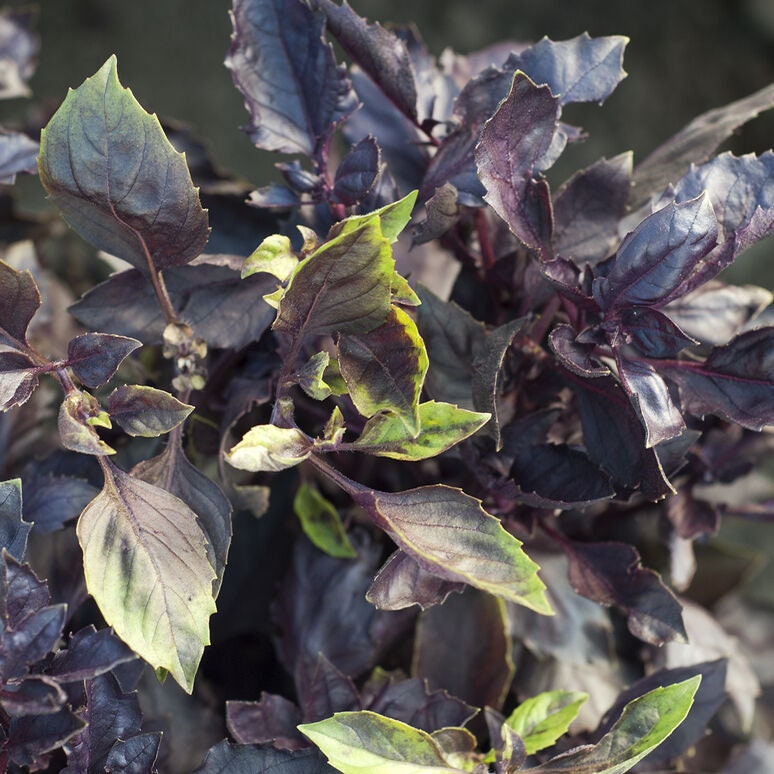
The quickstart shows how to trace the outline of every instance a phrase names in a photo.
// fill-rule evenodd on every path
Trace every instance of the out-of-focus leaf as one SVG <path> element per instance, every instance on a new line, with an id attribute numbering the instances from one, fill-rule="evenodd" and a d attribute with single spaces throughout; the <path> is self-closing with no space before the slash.
<path id="1" fill-rule="evenodd" d="M 459 208 L 457 200 L 457 191 L 453 184 L 446 182 L 435 191 L 425 204 L 427 214 L 426 219 L 418 223 L 414 229 L 413 236 L 415 244 L 423 244 L 437 238 L 448 231 L 459 219 Z"/>
<path id="2" fill-rule="evenodd" d="M 295 751 L 277 750 L 268 747 L 258 748 L 252 745 L 235 745 L 224 739 L 222 742 L 210 749 L 200 767 L 193 774 L 254 774 L 260 771 L 270 771 L 274 774 L 331 774 L 335 771 L 325 761 L 324 757 L 315 749 L 309 748 Z"/>
<path id="3" fill-rule="evenodd" d="M 203 648 L 209 641 L 208 621 L 215 608 L 211 584 L 216 575 L 208 559 L 205 536 L 195 514 L 182 500 L 163 490 L 132 477 L 114 466 L 104 464 L 105 482 L 103 490 L 81 514 L 77 530 L 83 553 L 87 587 L 96 600 L 105 619 L 131 648 L 154 667 L 167 669 L 177 682 L 190 693 Z"/>
<path id="4" fill-rule="evenodd" d="M 34 73 L 39 45 L 37 37 L 32 30 L 38 14 L 37 8 L 21 8 L 15 9 L 5 8 L 0 15 L 0 99 L 27 96 L 31 93 L 26 83 Z"/>
<path id="5" fill-rule="evenodd" d="M 647 762 L 653 764 L 660 763 L 666 765 L 677 759 L 705 736 L 711 720 L 725 699 L 726 663 L 724 658 L 683 667 L 660 670 L 638 681 L 620 694 L 618 699 L 608 712 L 603 725 L 598 729 L 597 734 L 601 736 L 609 730 L 619 718 L 626 704 L 646 692 L 656 687 L 662 687 L 681 682 L 697 675 L 701 675 L 701 682 L 694 697 L 693 703 L 686 718 L 672 733 L 667 739 L 647 756 Z"/>
<path id="6" fill-rule="evenodd" d="M 400 610 L 416 604 L 423 609 L 443 603 L 452 592 L 460 593 L 466 587 L 465 583 L 450 581 L 433 574 L 422 568 L 418 563 L 402 550 L 398 550 L 392 555 L 378 572 L 366 594 L 366 598 L 380 610 Z"/>
<path id="7" fill-rule="evenodd" d="M 594 298 L 604 310 L 618 306 L 641 305 L 662 305 L 687 292 L 683 285 L 699 263 L 708 255 L 718 242 L 718 224 L 709 198 L 705 194 L 682 203 L 672 202 L 646 218 L 623 240 L 607 276 L 595 278 L 593 285 Z"/>
<path id="8" fill-rule="evenodd" d="M 16 175 L 22 172 L 33 173 L 37 171 L 37 158 L 39 150 L 39 143 L 20 132 L 11 132 L 0 129 L 0 184 L 11 185 L 15 183 Z M 0 27 L 2 27 L 2 20 L 0 16 Z"/>
<path id="9" fill-rule="evenodd" d="M 22 483 L 20 479 L 14 479 L 8 481 L 0 482 L 0 550 L 4 549 L 17 560 L 22 561 L 25 552 L 27 539 L 32 525 L 23 519 L 22 498 Z"/>
<path id="10" fill-rule="evenodd" d="M 581 706 L 589 697 L 586 693 L 572 691 L 557 690 L 542 693 L 523 702 L 507 717 L 506 724 L 523 739 L 527 754 L 531 755 L 554 744 L 559 737 L 566 733 L 571 722 L 575 719 Z"/>
<path id="11" fill-rule="evenodd" d="M 338 713 L 332 717 L 318 722 L 299 726 L 300 730 L 320 748 L 334 767 L 345 774 L 354 774 L 366 770 L 371 774 L 391 774 L 395 772 L 437 774 L 463 771 L 458 768 L 448 765 L 440 747 L 429 734 L 399 721 L 390 719 L 369 711 Z"/>
<path id="12" fill-rule="evenodd" d="M 510 654 L 510 639 L 506 630 L 504 603 L 490 594 L 467 588 L 463 594 L 451 596 L 444 603 L 421 613 L 416 630 L 412 669 L 414 675 L 426 679 L 431 689 L 444 689 L 473 706 L 501 708 L 513 678 L 515 669 Z"/>
<path id="13" fill-rule="evenodd" d="M 366 333 L 384 323 L 390 310 L 390 284 L 395 268 L 388 239 L 384 235 L 378 217 L 372 216 L 351 230 L 347 230 L 322 245 L 296 268 L 280 301 L 274 329 L 301 337 L 313 334 L 340 332 L 345 333 Z"/>
<path id="14" fill-rule="evenodd" d="M 11 718 L 7 739 L 5 745 L 10 760 L 20 766 L 29 767 L 35 763 L 38 756 L 61 747 L 85 726 L 85 722 L 65 707 L 55 714 L 22 716 Z"/>
<path id="15" fill-rule="evenodd" d="M 213 582 L 213 596 L 217 597 L 225 570 L 232 532 L 230 503 L 217 484 L 212 481 L 189 462 L 183 451 L 180 438 L 176 437 L 170 441 L 165 449 L 160 455 L 137 464 L 132 470 L 133 476 L 168 492 L 182 500 L 196 516 L 206 538 L 207 557 L 216 574 L 216 578 Z"/>
<path id="16" fill-rule="evenodd" d="M 720 514 L 716 505 L 707 501 L 697 498 L 691 488 L 685 486 L 666 500 L 666 515 L 680 537 L 686 539 L 693 539 L 704 534 L 717 532 L 720 522 Z"/>
<path id="17" fill-rule="evenodd" d="M 266 237 L 262 242 L 244 262 L 240 273 L 243 279 L 255 273 L 261 272 L 268 273 L 283 282 L 287 279 L 298 264 L 298 258 L 292 250 L 290 239 L 283 235 L 276 234 Z"/>
<path id="18" fill-rule="evenodd" d="M 77 378 L 85 385 L 92 388 L 100 386 L 109 380 L 115 373 L 122 361 L 133 351 L 143 344 L 138 340 L 113 334 L 99 333 L 86 333 L 71 340 L 68 344 L 67 363 L 72 369 Z"/>
<path id="19" fill-rule="evenodd" d="M 41 296 L 36 283 L 29 271 L 18 271 L 4 261 L 0 261 L 0 342 L 16 349 L 25 350 L 26 334 L 31 320 L 41 304 Z"/>
<path id="20" fill-rule="evenodd" d="M 305 434 L 296 428 L 282 428 L 272 424 L 253 426 L 227 454 L 226 460 L 234 467 L 255 472 L 262 471 L 274 472 L 300 464 L 311 454 L 312 444 Z"/>
<path id="21" fill-rule="evenodd" d="M 111 418 L 117 422 L 125 432 L 132 436 L 155 437 L 167 433 L 183 422 L 193 410 L 193 406 L 183 403 L 166 391 L 146 386 L 134 385 L 122 385 L 114 390 L 107 399 L 107 410 Z"/>
<path id="22" fill-rule="evenodd" d="M 99 491 L 86 480 L 81 478 L 45 474 L 23 478 L 25 488 L 24 513 L 27 522 L 33 522 L 33 527 L 36 532 L 52 532 L 59 529 L 67 522 L 76 518 Z"/>
<path id="23" fill-rule="evenodd" d="M 618 222 L 624 215 L 631 185 L 632 165 L 632 153 L 621 154 L 609 160 L 603 159 L 574 175 L 559 189 L 554 197 L 554 245 L 558 254 L 581 263 L 586 262 L 594 264 L 607 257 L 618 242 Z"/>
<path id="24" fill-rule="evenodd" d="M 681 403 L 684 410 L 698 416 L 706 414 L 715 414 L 753 430 L 760 431 L 764 426 L 774 424 L 774 327 L 765 327 L 742 333 L 724 346 L 714 348 L 704 363 L 683 362 L 679 364 L 670 363 L 661 369 L 662 374 L 679 385 Z"/>
<path id="25" fill-rule="evenodd" d="M 94 426 L 111 427 L 110 418 L 91 394 L 80 391 L 75 391 L 66 396 L 61 405 L 58 418 L 58 427 L 61 441 L 65 448 L 82 453 L 100 456 L 114 454 L 115 450 L 99 438 Z"/>
<path id="26" fill-rule="evenodd" d="M 357 554 L 348 538 L 339 514 L 335 507 L 317 490 L 305 482 L 302 482 L 294 499 L 294 510 L 300 521 L 304 532 L 317 547 L 332 557 L 343 558 L 355 558 Z"/>
<path id="27" fill-rule="evenodd" d="M 633 546 L 623 543 L 582 543 L 569 540 L 562 546 L 568 556 L 570 582 L 576 592 L 607 606 L 614 605 L 627 614 L 629 630 L 637 637 L 652 644 L 661 645 L 670 641 L 685 642 L 687 638 L 680 605 L 674 595 L 662 582 L 658 574 L 641 566 L 639 554 Z"/>
<path id="28" fill-rule="evenodd" d="M 263 692 L 259 702 L 241 701 L 226 701 L 226 721 L 229 732 L 234 739 L 241 744 L 268 744 L 277 749 L 293 750 L 306 747 L 308 743 L 296 728 L 301 721 L 300 711 L 294 703 L 281 696 Z"/>
<path id="29" fill-rule="evenodd" d="M 365 333 L 340 335 L 337 346 L 339 367 L 355 407 L 363 416 L 372 417 L 381 411 L 401 421 L 410 435 L 416 437 L 420 430 L 420 420 L 418 402 L 429 363 L 424 343 L 412 318 L 399 307 L 392 305 L 383 324 Z"/>
<path id="30" fill-rule="evenodd" d="M 558 99 L 553 96 L 548 86 L 538 86 L 524 74 L 516 72 L 511 90 L 494 115 L 485 125 L 475 155 L 479 177 L 487 189 L 486 200 L 507 224 L 518 239 L 545 259 L 552 258 L 551 238 L 553 217 L 547 182 L 535 178 L 539 162 L 549 149 L 560 111 Z"/>
<path id="31" fill-rule="evenodd" d="M 301 709 L 303 722 L 308 722 L 328 717 L 336 712 L 357 710 L 361 709 L 358 692 L 352 679 L 340 671 L 323 654 L 319 653 L 312 668 L 306 675 L 308 682 L 304 688 Z"/>
<path id="32" fill-rule="evenodd" d="M 619 355 L 616 360 L 620 382 L 628 395 L 645 429 L 645 447 L 649 448 L 680 435 L 685 430 L 685 423 L 682 414 L 671 398 L 667 384 L 652 365 L 644 360 L 632 359 Z"/>
<path id="33" fill-rule="evenodd" d="M 68 95 L 41 135 L 41 150 L 38 163 L 41 182 L 70 225 L 85 239 L 98 248 L 127 261 L 144 273 L 188 263 L 202 252 L 208 237 L 208 216 L 202 208 L 183 155 L 177 152 L 167 139 L 156 117 L 145 112 L 128 89 L 123 88 L 118 79 L 115 56 L 111 56 L 99 71 Z"/>
<path id="34" fill-rule="evenodd" d="M 108 629 L 97 630 L 91 624 L 72 635 L 65 649 L 57 651 L 47 672 L 61 682 L 88 680 L 111 670 L 118 665 L 135 659 L 136 655 Z"/>
<path id="35" fill-rule="evenodd" d="M 315 0 L 313 7 L 319 8 L 325 15 L 327 27 L 344 49 L 402 113 L 413 120 L 417 118 L 417 90 L 413 65 L 405 43 L 397 35 L 376 23 L 370 23 L 356 14 L 348 4 L 337 5 L 330 0 Z"/>
<path id="36" fill-rule="evenodd" d="M 520 54 L 513 54 L 506 63 L 506 67 L 523 70 L 535 84 L 547 84 L 562 105 L 577 102 L 603 102 L 626 76 L 622 68 L 623 52 L 628 40 L 625 36 L 590 37 L 586 32 L 576 37 L 565 41 L 552 41 L 546 37 Z"/>
<path id="37" fill-rule="evenodd" d="M 363 707 L 379 714 L 407 723 L 415 728 L 430 732 L 449 727 L 461 727 L 476 714 L 477 710 L 460 699 L 449 695 L 445 690 L 432 691 L 426 681 L 418 678 L 406 679 L 397 678 L 378 668 L 362 688 L 361 697 Z"/>
<path id="38" fill-rule="evenodd" d="M 711 281 L 668 305 L 664 310 L 677 325 L 688 335 L 698 340 L 703 344 L 718 346 L 725 344 L 742 331 L 743 326 L 752 321 L 774 300 L 774 294 L 765 288 L 750 286 L 727 285 L 718 281 Z"/>
<path id="39" fill-rule="evenodd" d="M 310 156 L 317 151 L 323 138 L 328 136 L 332 127 L 355 109 L 357 103 L 344 67 L 337 65 L 332 48 L 321 38 L 325 19 L 298 0 L 237 0 L 232 7 L 233 32 L 226 65 L 231 71 L 236 86 L 242 94 L 251 119 L 246 131 L 253 143 L 261 149 Z"/>
<path id="40" fill-rule="evenodd" d="M 634 174 L 634 185 L 631 191 L 630 204 L 633 208 L 646 202 L 650 196 L 660 194 L 668 183 L 679 180 L 692 163 L 702 164 L 733 131 L 755 117 L 761 112 L 774 106 L 774 85 L 770 85 L 742 99 L 723 107 L 711 110 L 695 118 L 679 132 L 660 146 L 635 167 Z"/>
<path id="41" fill-rule="evenodd" d="M 665 740 L 686 717 L 692 705 L 693 699 L 702 677 L 698 675 L 689 679 L 672 685 L 656 688 L 628 704 L 614 727 L 594 745 L 580 747 L 558 756 L 531 770 L 545 774 L 585 771 L 601 774 L 622 774 L 627 771 Z"/>
<path id="42" fill-rule="evenodd" d="M 352 445 L 353 449 L 375 455 L 405 460 L 419 460 L 436 456 L 457 444 L 477 431 L 489 420 L 490 415 L 468 411 L 449 404 L 430 401 L 418 405 L 419 435 L 413 435 L 399 418 L 379 413 L 367 422 L 360 436 Z"/>
<path id="43" fill-rule="evenodd" d="M 349 150 L 337 168 L 334 180 L 333 195 L 335 200 L 347 206 L 352 206 L 364 199 L 375 183 L 380 170 L 380 152 L 379 147 L 373 137 L 368 136 L 362 139 Z"/>
<path id="44" fill-rule="evenodd" d="M 390 493 L 367 490 L 354 495 L 355 501 L 368 511 L 375 523 L 390 535 L 399 547 L 428 572 L 446 580 L 465 583 L 546 614 L 552 613 L 544 595 L 545 588 L 537 573 L 538 567 L 521 548 L 521 542 L 505 530 L 497 519 L 486 512 L 479 501 L 458 489 L 442 485 L 422 487 L 402 492 Z"/>

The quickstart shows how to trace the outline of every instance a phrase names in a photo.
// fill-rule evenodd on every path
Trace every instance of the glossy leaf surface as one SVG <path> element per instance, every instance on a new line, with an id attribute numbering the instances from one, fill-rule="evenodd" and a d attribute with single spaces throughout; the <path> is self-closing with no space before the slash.
<path id="1" fill-rule="evenodd" d="M 76 90 L 72 90 L 42 133 L 39 172 L 41 182 L 68 222 L 81 236 L 97 248 L 124 259 L 145 274 L 172 266 L 186 264 L 201 253 L 208 239 L 208 220 L 190 176 L 184 156 L 176 151 L 167 139 L 156 117 L 145 112 L 128 89 L 118 81 L 116 59 L 113 55 L 95 75 L 89 78 Z"/>
<path id="2" fill-rule="evenodd" d="M 106 382 L 113 376 L 123 360 L 132 352 L 143 344 L 138 340 L 113 334 L 87 333 L 76 337 L 68 343 L 67 363 L 81 383 L 92 388 L 100 386 Z"/>
<path id="3" fill-rule="evenodd" d="M 117 422 L 125 432 L 132 436 L 155 437 L 167 433 L 183 422 L 193 410 L 193 406 L 183 403 L 166 391 L 146 386 L 132 385 L 124 385 L 115 389 L 107 399 L 107 410 L 111 418 Z"/>

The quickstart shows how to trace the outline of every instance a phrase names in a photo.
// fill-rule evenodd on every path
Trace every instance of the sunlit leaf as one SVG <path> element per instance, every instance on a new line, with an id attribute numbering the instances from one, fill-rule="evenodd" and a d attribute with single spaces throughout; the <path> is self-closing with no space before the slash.
<path id="1" fill-rule="evenodd" d="M 554 744 L 559 737 L 566 733 L 571 722 L 575 719 L 581 706 L 589 697 L 586 693 L 572 691 L 556 690 L 542 693 L 524 701 L 507 717 L 506 724 L 523 739 L 527 754 L 531 755 Z"/>
<path id="2" fill-rule="evenodd" d="M 275 234 L 265 238 L 252 254 L 246 258 L 241 270 L 241 276 L 244 278 L 258 272 L 267 273 L 284 282 L 291 274 L 298 263 L 298 258 L 291 248 L 290 239 L 283 235 Z"/>
<path id="3" fill-rule="evenodd" d="M 181 500 L 167 492 L 130 476 L 114 466 L 106 463 L 104 490 L 85 508 L 76 528 L 83 553 L 87 588 L 95 599 L 106 621 L 129 646 L 154 667 L 165 669 L 190 693 L 204 646 L 209 642 L 208 620 L 215 609 L 212 588 L 215 572 L 208 559 L 204 534 L 193 511 Z"/>
<path id="4" fill-rule="evenodd" d="M 243 437 L 226 455 L 226 460 L 234 467 L 255 472 L 260 471 L 277 471 L 297 465 L 309 456 L 312 447 L 308 438 L 298 428 L 281 428 L 272 424 L 254 426 Z"/>
<path id="5" fill-rule="evenodd" d="M 75 90 L 71 90 L 41 135 L 39 174 L 42 184 L 69 224 L 85 239 L 97 248 L 122 258 L 144 273 L 188 263 L 202 252 L 208 238 L 208 216 L 202 208 L 183 155 L 177 152 L 167 139 L 156 117 L 145 112 L 128 89 L 123 88 L 118 79 L 116 58 L 112 55 L 99 71 Z"/>

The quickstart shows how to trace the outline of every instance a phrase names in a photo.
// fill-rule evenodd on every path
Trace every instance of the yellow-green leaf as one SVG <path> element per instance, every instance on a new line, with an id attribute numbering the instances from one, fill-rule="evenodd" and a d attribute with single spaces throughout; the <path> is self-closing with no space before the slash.
<path id="1" fill-rule="evenodd" d="M 259 272 L 268 273 L 283 282 L 288 279 L 299 262 L 298 258 L 292 249 L 290 239 L 283 235 L 275 234 L 266 237 L 251 255 L 244 261 L 241 271 L 241 277 L 245 278 Z"/>
<path id="2" fill-rule="evenodd" d="M 411 214 L 418 195 L 418 191 L 412 191 L 401 199 L 367 214 L 352 216 L 333 226 L 328 236 L 344 234 L 357 229 L 370 218 L 375 216 L 379 218 L 383 235 L 388 239 L 390 243 L 394 243 L 411 219 Z"/>
<path id="3" fill-rule="evenodd" d="M 225 460 L 234 467 L 254 472 L 264 471 L 273 472 L 298 465 L 310 455 L 312 446 L 308 438 L 298 428 L 282 428 L 271 424 L 253 426 L 243 437 L 226 455 Z"/>
<path id="4" fill-rule="evenodd" d="M 83 554 L 86 583 L 106 621 L 133 650 L 155 668 L 166 668 L 176 681 L 190 694 L 204 646 L 209 643 L 209 616 L 216 611 L 211 587 L 216 575 L 208 559 L 205 536 L 194 513 L 183 501 L 162 489 L 132 477 L 106 461 L 103 465 L 105 481 L 102 491 L 83 511 L 77 524 L 77 532 Z"/>
<path id="5" fill-rule="evenodd" d="M 302 482 L 294 499 L 294 510 L 300 521 L 304 532 L 314 545 L 329 555 L 338 558 L 355 558 L 357 554 L 348 538 L 337 510 L 321 493 L 305 482 Z"/>
<path id="6" fill-rule="evenodd" d="M 582 705 L 588 698 L 588 694 L 582 692 L 555 690 L 541 693 L 521 703 L 506 720 L 506 724 L 522 738 L 527 754 L 531 755 L 554 744 L 558 738 L 567 732 L 570 724 L 576 717 Z"/>
<path id="7" fill-rule="evenodd" d="M 402 460 L 416 461 L 436 456 L 452 447 L 477 431 L 488 422 L 491 414 L 469 411 L 450 404 L 430 401 L 419 404 L 419 434 L 414 436 L 408 431 L 404 423 L 395 417 L 385 414 L 376 415 L 367 422 L 359 438 L 350 445 L 353 449 L 370 454 Z"/>

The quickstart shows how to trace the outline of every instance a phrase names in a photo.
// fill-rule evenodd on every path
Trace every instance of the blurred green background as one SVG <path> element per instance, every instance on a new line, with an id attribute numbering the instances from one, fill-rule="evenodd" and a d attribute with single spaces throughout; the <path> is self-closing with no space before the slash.
<path id="1" fill-rule="evenodd" d="M 737 99 L 774 81 L 774 0 L 651 0 L 644 2 L 620 0 L 350 0 L 353 8 L 374 21 L 417 24 L 432 53 L 438 55 L 448 46 L 463 54 L 502 40 L 536 41 L 544 35 L 560 40 L 587 31 L 592 35 L 623 34 L 631 37 L 624 63 L 629 75 L 604 106 L 572 106 L 564 114 L 568 121 L 583 126 L 590 135 L 586 142 L 571 149 L 554 175 L 567 174 L 603 155 L 610 156 L 631 148 L 639 159 L 699 113 Z M 6 124 L 41 102 L 51 112 L 71 88 L 96 71 L 111 53 L 117 54 L 121 81 L 131 88 L 146 109 L 187 123 L 207 144 L 216 162 L 259 187 L 275 176 L 270 155 L 254 149 L 239 127 L 247 120 L 242 102 L 223 63 L 231 31 L 228 0 L 42 0 L 38 25 L 41 47 L 38 70 L 32 80 L 33 102 L 16 99 L 2 106 L 0 117 Z M 774 110 L 746 126 L 728 145 L 737 153 L 766 150 L 774 145 Z M 774 285 L 774 260 L 743 259 L 742 275 L 752 262 L 758 284 Z"/>

